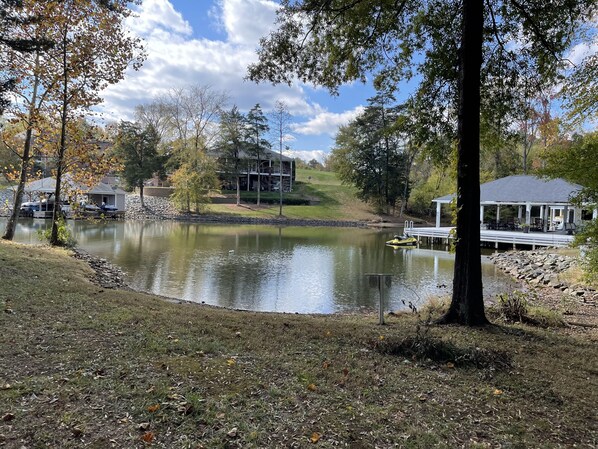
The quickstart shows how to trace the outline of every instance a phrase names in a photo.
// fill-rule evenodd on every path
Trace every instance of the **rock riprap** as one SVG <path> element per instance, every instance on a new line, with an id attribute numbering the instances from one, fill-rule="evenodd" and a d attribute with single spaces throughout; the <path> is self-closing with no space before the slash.
<path id="1" fill-rule="evenodd" d="M 568 283 L 563 275 L 568 269 L 578 266 L 578 260 L 570 256 L 554 253 L 547 250 L 537 250 L 535 251 L 511 251 L 493 254 L 490 258 L 499 268 L 508 274 L 517 279 L 527 282 L 532 285 L 548 287 L 559 289 L 565 293 L 585 298 L 595 297 L 595 290 L 585 287 Z"/>
<path id="2" fill-rule="evenodd" d="M 118 267 L 112 264 L 105 259 L 90 255 L 90 254 L 78 248 L 74 250 L 74 257 L 81 260 L 85 261 L 95 273 L 92 281 L 104 288 L 110 289 L 123 288 L 127 286 L 125 278 L 125 273 Z"/>

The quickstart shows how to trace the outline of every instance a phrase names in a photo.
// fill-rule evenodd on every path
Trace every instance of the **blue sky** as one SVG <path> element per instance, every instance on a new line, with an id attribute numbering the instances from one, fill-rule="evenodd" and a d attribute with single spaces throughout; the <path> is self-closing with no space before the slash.
<path id="1" fill-rule="evenodd" d="M 273 0 L 143 0 L 137 11 L 136 17 L 129 19 L 128 25 L 132 32 L 144 39 L 148 57 L 139 72 L 130 71 L 122 82 L 108 88 L 103 94 L 105 101 L 99 109 L 106 121 L 132 120 L 135 105 L 151 102 L 154 97 L 166 93 L 169 89 L 195 85 L 207 85 L 228 95 L 230 99 L 229 107 L 235 104 L 245 113 L 258 102 L 266 112 L 270 111 L 277 100 L 283 100 L 288 106 L 293 117 L 292 134 L 287 142 L 293 151 L 292 155 L 308 160 L 315 158 L 322 161 L 334 143 L 334 137 L 339 127 L 347 123 L 361 112 L 369 97 L 375 95 L 371 86 L 357 83 L 341 87 L 339 96 L 330 96 L 326 90 L 298 83 L 291 86 L 275 86 L 244 81 L 248 64 L 256 61 L 256 50 L 260 37 L 268 34 L 273 27 L 278 2 Z M 598 39 L 590 45 L 580 44 L 571 49 L 567 58 L 578 64 L 586 55 L 598 52 Z"/>
<path id="2" fill-rule="evenodd" d="M 133 32 L 144 39 L 148 57 L 139 72 L 130 71 L 122 82 L 107 89 L 104 94 L 105 102 L 100 108 L 105 120 L 131 119 L 135 105 L 151 102 L 152 98 L 166 92 L 171 88 L 183 87 L 194 84 L 208 85 L 217 90 L 226 92 L 230 99 L 229 107 L 235 104 L 245 113 L 258 102 L 268 112 L 278 99 L 285 101 L 293 116 L 292 135 L 288 143 L 295 155 L 307 160 L 314 158 L 322 160 L 334 143 L 334 136 L 339 126 L 347 123 L 357 115 L 374 92 L 371 86 L 356 83 L 341 87 L 339 96 L 330 96 L 326 90 L 302 84 L 275 86 L 265 83 L 257 85 L 244 79 L 247 65 L 256 60 L 255 50 L 260 36 L 267 34 L 273 27 L 277 2 L 269 0 L 144 0 L 135 17 L 128 22 Z"/>

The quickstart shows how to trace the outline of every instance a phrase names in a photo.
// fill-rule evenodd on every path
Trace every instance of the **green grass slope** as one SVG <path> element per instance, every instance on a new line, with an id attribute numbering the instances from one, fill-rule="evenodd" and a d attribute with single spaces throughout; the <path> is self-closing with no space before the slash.
<path id="1" fill-rule="evenodd" d="M 338 178 L 335 173 L 304 169 L 298 169 L 296 175 L 296 181 L 291 194 L 285 194 L 286 197 L 311 199 L 313 205 L 283 205 L 283 215 L 288 218 L 299 219 L 330 220 L 373 220 L 378 218 L 367 204 L 357 199 L 355 187 L 343 185 Z M 240 207 L 233 205 L 217 205 L 213 204 L 209 206 L 209 211 L 215 213 L 227 213 L 255 217 L 276 217 L 279 213 L 279 204 L 262 205 L 259 208 L 251 204 L 245 204 Z M 263 192 L 261 196 L 277 198 L 279 194 L 272 192 Z"/>

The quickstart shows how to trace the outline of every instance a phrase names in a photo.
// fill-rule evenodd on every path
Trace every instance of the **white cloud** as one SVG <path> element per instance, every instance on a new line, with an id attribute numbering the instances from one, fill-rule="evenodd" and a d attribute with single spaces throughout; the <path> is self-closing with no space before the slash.
<path id="1" fill-rule="evenodd" d="M 267 0 L 220 0 L 219 4 L 221 11 L 219 16 L 222 26 L 227 34 L 229 42 L 255 48 L 261 37 L 269 34 L 273 27 L 276 11 L 278 6 L 275 2 Z"/>
<path id="2" fill-rule="evenodd" d="M 308 162 L 314 159 L 321 163 L 323 163 L 329 155 L 328 153 L 321 150 L 293 150 L 289 151 L 286 151 L 282 153 L 289 157 L 302 159 L 303 161 Z"/>
<path id="3" fill-rule="evenodd" d="M 347 124 L 364 110 L 364 106 L 358 106 L 351 110 L 340 113 L 334 113 L 326 111 L 321 111 L 314 117 L 303 123 L 295 124 L 293 127 L 293 131 L 299 134 L 308 135 L 314 135 L 327 134 L 331 136 L 335 135 L 339 127 Z"/>
<path id="4" fill-rule="evenodd" d="M 218 0 L 215 7 L 218 11 L 204 12 L 214 23 L 217 19 L 226 39 L 210 39 L 198 37 L 187 20 L 174 7 L 170 0 L 145 0 L 127 23 L 131 31 L 145 40 L 147 59 L 139 71 L 130 70 L 123 81 L 106 89 L 103 94 L 105 102 L 96 109 L 107 120 L 132 120 L 135 106 L 149 103 L 157 96 L 166 93 L 169 89 L 197 85 L 206 85 L 228 94 L 230 101 L 229 108 L 234 103 L 243 111 L 247 111 L 259 102 L 266 113 L 272 110 L 277 99 L 284 101 L 294 119 L 301 119 L 305 122 L 295 125 L 293 131 L 299 134 L 318 136 L 309 146 L 319 146 L 317 139 L 323 139 L 322 148 L 328 147 L 330 138 L 339 126 L 346 123 L 362 110 L 358 108 L 344 113 L 331 113 L 308 98 L 309 89 L 304 89 L 301 84 L 273 86 L 267 83 L 257 84 L 244 80 L 248 65 L 257 59 L 255 50 L 259 37 L 268 33 L 273 25 L 277 3 L 269 0 Z"/>
<path id="5" fill-rule="evenodd" d="M 577 66 L 587 57 L 598 53 L 598 40 L 590 44 L 586 43 L 581 43 L 574 46 L 567 56 L 566 59 L 567 59 Z"/>
<path id="6" fill-rule="evenodd" d="M 128 20 L 128 25 L 136 34 L 141 35 L 153 32 L 157 27 L 172 31 L 184 35 L 191 35 L 192 29 L 188 22 L 182 17 L 181 13 L 175 10 L 169 0 L 144 0 L 140 6 L 136 15 Z"/>

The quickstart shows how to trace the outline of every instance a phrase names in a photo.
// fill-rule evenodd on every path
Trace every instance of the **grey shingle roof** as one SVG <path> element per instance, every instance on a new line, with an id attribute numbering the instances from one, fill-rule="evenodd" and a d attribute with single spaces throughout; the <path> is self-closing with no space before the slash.
<path id="1" fill-rule="evenodd" d="M 480 186 L 481 203 L 501 203 L 514 204 L 530 202 L 531 203 L 549 204 L 556 203 L 570 203 L 571 197 L 581 190 L 582 186 L 568 182 L 562 179 L 545 179 L 529 175 L 513 175 L 486 183 Z M 434 199 L 433 202 L 439 202 L 443 203 L 450 202 L 456 194 L 452 194 Z"/>

